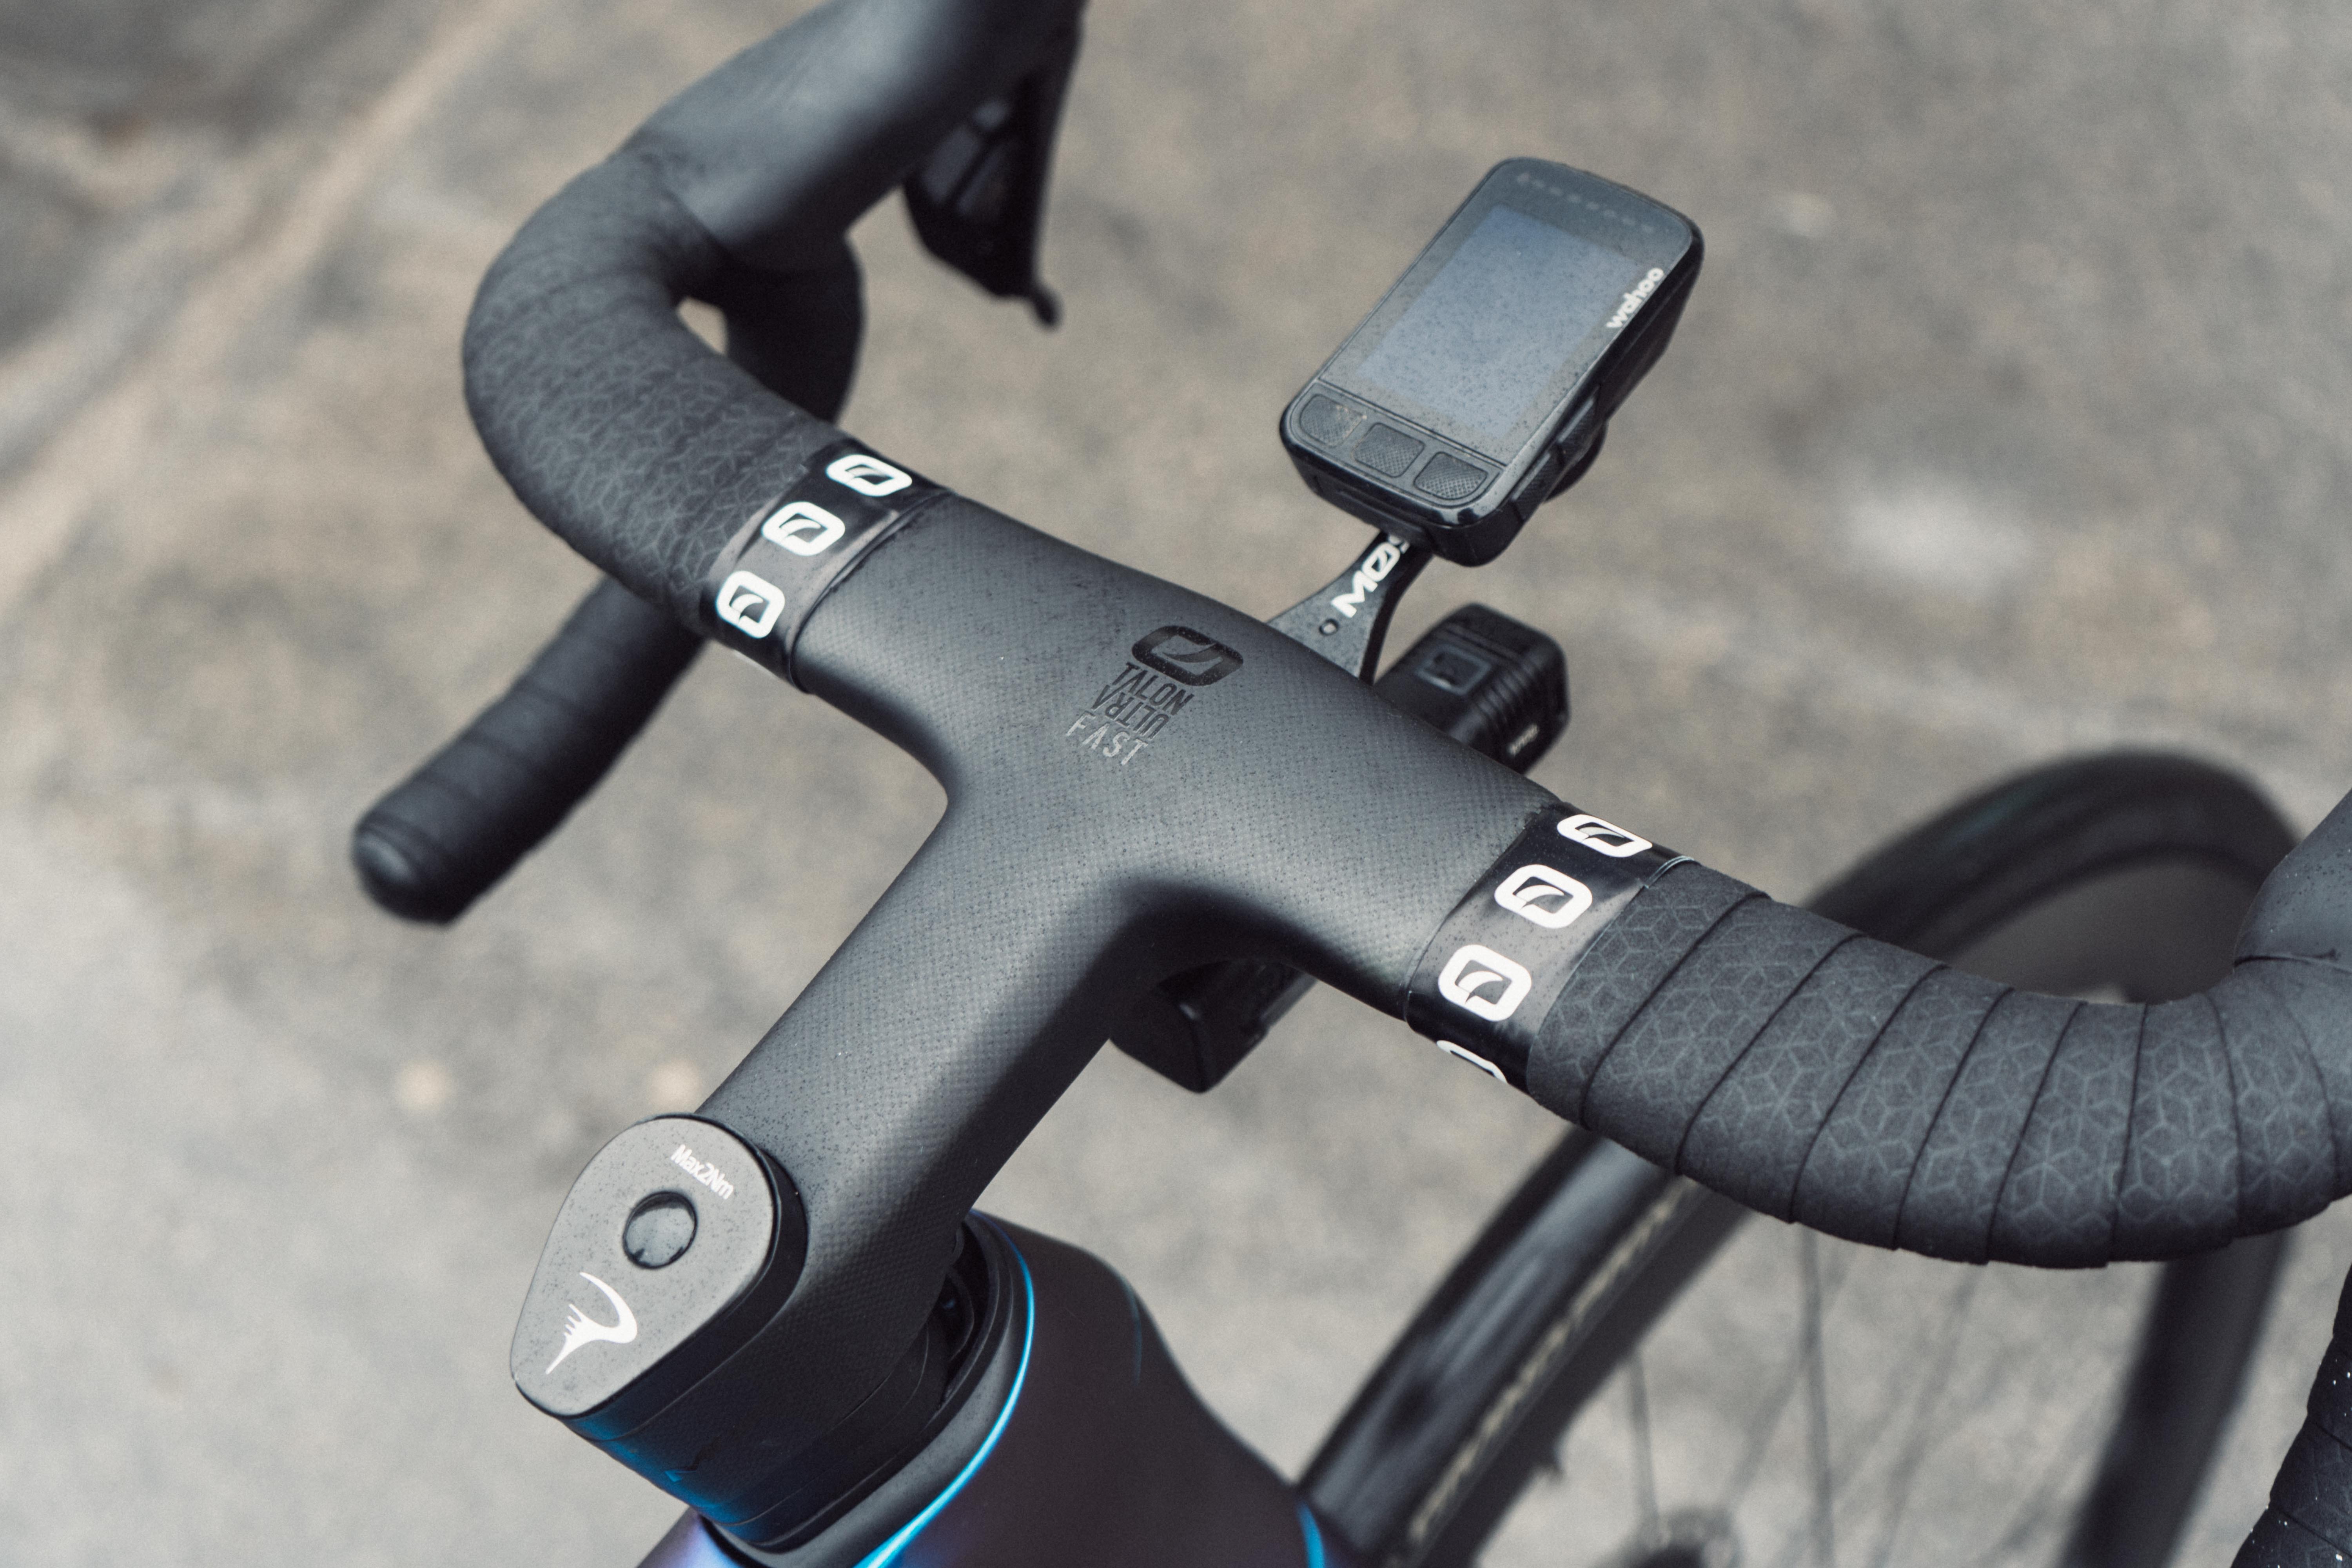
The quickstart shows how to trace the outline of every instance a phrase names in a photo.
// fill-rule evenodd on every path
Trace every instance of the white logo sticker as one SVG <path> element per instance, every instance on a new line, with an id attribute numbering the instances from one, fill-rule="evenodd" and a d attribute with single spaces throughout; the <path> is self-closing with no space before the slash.
<path id="1" fill-rule="evenodd" d="M 1507 1086 L 1508 1081 L 1501 1071 L 1494 1063 L 1454 1042 L 1441 1039 L 1434 1042 L 1442 1051 L 1483 1071 Z"/>
<path id="2" fill-rule="evenodd" d="M 1562 837 L 1583 845 L 1605 856 L 1621 858 L 1636 855 L 1654 848 L 1653 843 L 1594 816 L 1585 814 L 1566 818 L 1558 825 L 1558 831 Z"/>
<path id="3" fill-rule="evenodd" d="M 610 1326 L 595 1321 L 574 1304 L 567 1303 L 569 1310 L 562 1349 L 547 1369 L 550 1373 L 577 1349 L 593 1342 L 631 1343 L 637 1337 L 638 1326 L 631 1309 L 609 1285 L 593 1276 L 582 1271 L 580 1278 L 587 1280 L 604 1295 L 617 1314 L 617 1321 Z"/>
<path id="4" fill-rule="evenodd" d="M 761 524 L 761 534 L 790 552 L 802 556 L 815 556 L 841 539 L 846 530 L 843 521 L 830 511 L 809 501 L 792 501 L 780 508 Z"/>
<path id="5" fill-rule="evenodd" d="M 910 475 L 877 458 L 863 454 L 850 454 L 836 459 L 826 467 L 826 475 L 840 484 L 870 497 L 885 497 L 908 488 L 913 482 Z"/>
<path id="6" fill-rule="evenodd" d="M 725 580 L 716 596 L 715 608 L 720 618 L 751 638 L 764 638 L 773 630 L 784 608 L 784 595 L 780 588 L 749 571 L 736 571 Z"/>
<path id="7" fill-rule="evenodd" d="M 1352 618 L 1364 605 L 1368 595 L 1381 584 L 1403 558 L 1406 547 L 1395 535 L 1385 535 L 1368 553 L 1360 566 L 1353 573 L 1349 589 L 1328 602 L 1343 616 Z"/>
<path id="8" fill-rule="evenodd" d="M 1593 897 L 1585 884 L 1545 864 L 1529 864 L 1517 868 L 1496 889 L 1494 896 L 1496 905 L 1546 930 L 1564 929 L 1591 907 Z"/>
<path id="9" fill-rule="evenodd" d="M 689 1147 L 680 1143 L 669 1157 L 670 1162 L 722 1199 L 730 1198 L 735 1188 L 714 1163 L 699 1160 Z"/>
<path id="10" fill-rule="evenodd" d="M 1473 943 L 1463 946 L 1451 957 L 1439 976 L 1438 987 L 1444 999 L 1487 1021 L 1499 1022 L 1508 1018 L 1533 988 L 1529 972 L 1516 962 L 1484 946 Z M 1504 987 L 1498 997 L 1486 997 L 1477 994 L 1496 982 Z"/>

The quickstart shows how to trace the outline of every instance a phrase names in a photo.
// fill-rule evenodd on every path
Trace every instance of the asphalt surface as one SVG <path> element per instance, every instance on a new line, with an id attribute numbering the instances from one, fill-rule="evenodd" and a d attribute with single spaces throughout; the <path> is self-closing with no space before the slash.
<path id="1" fill-rule="evenodd" d="M 708 659 L 567 832 L 451 931 L 403 928 L 363 903 L 342 858 L 356 812 L 500 688 L 591 578 L 516 506 L 477 448 L 458 399 L 456 342 L 474 280 L 527 213 L 671 92 L 791 14 L 729 0 L 292 0 L 48 6 L 0 6 L 0 1134 L 13 1182 L 0 1246 L 0 1560 L 47 1563 L 635 1563 L 676 1509 L 524 1405 L 506 1383 L 506 1340 L 548 1219 L 580 1163 L 626 1121 L 697 1101 L 760 1035 L 926 834 L 941 797 L 920 770 L 858 729 L 730 660 Z M 1575 727 L 1536 776 L 1566 797 L 1790 898 L 1966 788 L 2069 751 L 2178 746 L 2243 769 L 2308 825 L 2352 783 L 2352 19 L 2316 3 L 2046 7 L 2016 0 L 1251 5 L 1098 8 L 1066 124 L 1044 265 L 1067 312 L 1050 336 L 929 263 L 887 209 L 858 229 L 873 324 L 849 426 L 946 482 L 1083 545 L 1270 615 L 1336 570 L 1361 531 L 1305 495 L 1272 434 L 1286 399 L 1489 163 L 1529 152 L 1597 169 L 1693 215 L 1709 257 L 1675 346 L 1628 409 L 1591 476 L 1475 579 L 1440 566 L 1407 601 L 1401 637 L 1473 596 L 1559 636 L 1575 671 Z M 999 1211 L 1094 1247 L 1131 1277 L 1205 1394 L 1278 1464 L 1297 1466 L 1419 1293 L 1553 1131 L 1544 1116 L 1358 1006 L 1316 996 L 1224 1089 L 1193 1100 L 1108 1052 L 991 1191 Z M 2189 1561 L 2227 1555 L 2293 1426 L 2352 1242 L 2335 1215 L 2308 1227 Z M 1983 1272 L 1996 1361 L 2129 1313 L 2127 1270 L 2015 1291 Z M 1969 1271 L 1927 1268 L 1832 1321 L 1882 1381 L 1918 1353 L 1882 1329 Z M 1511 1562 L 1590 1562 L 1628 1527 L 1600 1504 L 1559 1506 L 1511 1542 Z M 1729 1335 L 1782 1309 L 1709 1307 L 1654 1385 L 1705 1384 Z M 1631 1463 L 1599 1428 L 1570 1442 L 1570 1486 Z M 1750 1562 L 1803 1562 L 1784 1527 L 1801 1497 L 1751 1528 Z M 1917 1521 L 1886 1535 L 1895 1560 L 1949 1561 Z M 1707 1462 L 1703 1445 L 1661 1456 L 1662 1499 Z"/>

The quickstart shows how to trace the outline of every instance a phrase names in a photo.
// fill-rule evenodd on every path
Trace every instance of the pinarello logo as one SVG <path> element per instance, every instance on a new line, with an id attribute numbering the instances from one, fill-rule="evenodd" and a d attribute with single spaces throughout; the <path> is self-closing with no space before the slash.
<path id="1" fill-rule="evenodd" d="M 1240 668 L 1244 661 L 1240 653 L 1196 630 L 1179 625 L 1166 625 L 1148 634 L 1132 646 L 1131 654 L 1140 663 L 1189 687 L 1205 687 L 1223 679 Z"/>

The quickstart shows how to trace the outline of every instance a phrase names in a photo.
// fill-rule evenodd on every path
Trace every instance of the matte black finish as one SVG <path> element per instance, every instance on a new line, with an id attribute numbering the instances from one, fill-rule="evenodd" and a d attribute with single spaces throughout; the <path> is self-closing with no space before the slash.
<path id="1" fill-rule="evenodd" d="M 721 1368 L 688 1390 L 662 1380 L 628 1396 L 630 1408 L 677 1396 L 641 1425 L 603 1439 L 637 1469 L 677 1489 L 670 1473 L 691 1462 L 697 1502 L 723 1510 L 750 1506 L 784 1470 L 794 1440 L 813 1445 L 878 1386 L 917 1332 L 960 1216 L 1146 984 L 1239 949 L 1281 959 L 1381 1004 L 1439 912 L 1430 889 L 1461 884 L 1493 849 L 1475 823 L 1510 824 L 1543 801 L 1538 790 L 1391 708 L 1361 682 L 1234 612 L 1072 551 L 953 497 L 921 510 L 816 611 L 799 650 L 803 681 L 920 755 L 948 784 L 951 807 L 930 845 L 703 1112 L 772 1153 L 798 1186 L 810 1214 L 809 1258 L 792 1300 Z M 1092 706 L 1158 631 L 1171 626 L 1239 656 L 1240 666 L 1200 687 L 1139 751 L 1096 747 Z M 1245 816 L 1203 823 L 1192 804 L 1235 796 L 1265 764 L 1277 758 L 1286 787 L 1348 822 L 1305 848 L 1287 824 Z M 983 675 L 964 649 L 1005 651 Z"/>
<path id="2" fill-rule="evenodd" d="M 2266 1509 L 2233 1561 L 2238 1568 L 2338 1568 L 2352 1553 L 2352 1276 L 2348 1276 L 2335 1318 L 2332 1338 L 2308 1395 L 2306 1418 L 2281 1466 Z"/>
<path id="3" fill-rule="evenodd" d="M 1382 533 L 1344 571 L 1326 585 L 1267 623 L 1354 676 L 1368 679 L 1376 667 L 1390 622 L 1405 589 L 1416 579 L 1431 559 L 1430 549 L 1393 534 Z"/>
<path id="4" fill-rule="evenodd" d="M 352 832 L 352 856 L 362 885 L 380 907 L 404 919 L 440 923 L 453 921 L 551 831 L 602 778 L 700 650 L 700 640 L 610 580 L 599 584 L 509 689 L 362 817 Z"/>
<path id="5" fill-rule="evenodd" d="M 709 1369 L 791 1292 L 805 1247 L 805 1224 L 797 1197 L 754 1151 L 722 1128 L 695 1118 L 667 1116 L 638 1122 L 614 1138 L 585 1167 L 565 1199 L 538 1265 L 512 1342 L 509 1365 L 518 1388 L 541 1409 L 587 1427 L 652 1368 L 689 1378 Z M 649 1201 L 684 1204 L 693 1242 L 654 1269 L 631 1258 L 628 1229 Z"/>
<path id="6" fill-rule="evenodd" d="M 739 1453 L 728 1438 L 758 1391 L 785 1390 L 809 1444 L 877 1389 L 923 1320 L 957 1218 L 1144 984 L 1253 940 L 1382 1003 L 1433 909 L 1541 793 L 1394 713 L 1356 681 L 1233 612 L 1047 541 L 958 498 L 929 507 L 837 591 L 807 625 L 800 663 L 809 687 L 905 744 L 948 784 L 952 805 L 937 837 L 774 1033 L 705 1109 L 777 1156 L 810 1205 L 810 1262 L 792 1302 L 725 1369 L 626 1437 L 625 1458 L 652 1476 L 694 1459 L 705 1496 L 749 1499 L 775 1474 L 781 1437 Z M 675 320 L 673 300 L 728 260 L 688 207 L 731 191 L 716 153 L 678 197 L 663 183 L 686 127 L 708 114 L 730 137 L 755 120 L 725 97 L 762 98 L 759 74 L 740 60 L 679 100 L 614 160 L 576 181 L 528 225 L 486 280 L 468 330 L 468 391 L 487 444 L 528 505 L 605 568 L 695 621 L 709 564 L 744 520 L 839 437 L 704 350 Z M 935 63 L 975 37 L 991 51 L 1038 23 L 1034 7 L 880 6 L 903 45 L 848 36 L 839 5 L 806 17 L 743 59 L 789 57 L 798 82 L 767 142 L 792 168 L 760 176 L 809 223 L 840 225 L 902 173 L 893 146 L 928 150 L 1009 71 Z M 1242 653 L 1244 668 L 1194 693 L 1163 738 L 1144 742 L 1080 722 L 1147 636 L 1186 626 Z M 1349 815 L 1356 828 L 1312 857 L 1281 822 L 1192 824 L 1191 812 L 1150 814 L 1145 801 L 1234 799 L 1266 764 L 1279 758 L 1289 788 Z M 1357 909 L 1356 935 L 1329 931 L 1320 914 L 1336 901 Z M 1355 868 L 1377 864 L 1387 873 L 1362 889 Z M 1162 844 L 1134 831 L 1157 814 Z M 1234 859 L 1259 868 L 1234 885 Z"/>
<path id="7" fill-rule="evenodd" d="M 1598 450 L 1609 419 L 1669 342 L 1704 254 L 1699 230 L 1681 215 L 1621 185 L 1558 163 L 1523 157 L 1497 164 L 1286 409 L 1279 427 L 1284 443 L 1309 489 L 1345 510 L 1427 545 L 1447 560 L 1475 566 L 1497 557 L 1539 505 L 1580 478 Z"/>
<path id="8" fill-rule="evenodd" d="M 929 156 L 903 187 L 910 218 L 925 247 L 995 296 L 1027 300 L 1042 326 L 1058 323 L 1059 301 L 1037 277 L 1037 262 L 1055 136 L 1079 42 L 1076 24 L 1052 42 L 1042 60 L 1008 92 L 982 104 Z"/>
<path id="9" fill-rule="evenodd" d="M 701 639 L 607 579 L 599 582 L 511 689 L 363 817 L 353 832 L 352 857 L 364 888 L 389 913 L 437 923 L 453 921 L 549 834 L 595 787 L 700 652 Z M 775 395 L 827 420 L 836 416 L 851 386 L 863 326 L 860 279 L 845 242 L 811 269 L 784 275 L 723 261 L 703 279 L 697 294 L 724 312 L 728 357 Z"/>
<path id="10" fill-rule="evenodd" d="M 1747 1211 L 1575 1130 L 1536 1167 L 1449 1273 L 1324 1445 L 1307 1482 L 1320 1509 L 1367 1558 L 1398 1568 L 1459 1568 L 1469 1562 L 1535 1472 L 1554 1463 L 1558 1440 L 1577 1411 Z M 2054 764 L 1996 784 L 1877 851 L 1816 898 L 1864 928 L 2019 983 L 2073 992 L 2119 985 L 2137 999 L 2191 994 L 2220 977 L 2252 891 L 2293 843 L 2274 810 L 2240 780 L 2180 758 L 2119 754 Z M 2078 1508 L 2065 1561 L 2078 1568 L 2163 1568 L 2234 1401 L 2275 1277 L 2284 1238 L 2271 1235 L 2168 1264 L 2142 1325 L 2134 1365 L 2093 1487 Z M 1599 1252 L 1574 1238 L 1620 1237 Z"/>
<path id="11" fill-rule="evenodd" d="M 1312 979 L 1280 963 L 1265 960 L 1232 959 L 1176 973 L 1142 994 L 1117 1026 L 1111 1040 L 1123 1053 L 1197 1094 L 1217 1086 L 1312 986 Z"/>
<path id="12" fill-rule="evenodd" d="M 1203 1406 L 1174 1364 L 1149 1313 L 1116 1273 L 1080 1249 L 977 1215 L 973 1226 L 997 1261 L 990 1279 L 1008 1298 L 976 1350 L 975 1389 L 939 1436 L 816 1536 L 798 1545 L 759 1544 L 745 1559 L 782 1568 L 850 1568 L 896 1540 L 905 1542 L 903 1561 L 954 1564 L 956 1568 L 1034 1568 L 1046 1563 L 1112 1563 L 1134 1568 L 1191 1568 L 1208 1563 L 1244 1568 L 1300 1568 L 1309 1561 L 1308 1531 L 1322 1535 L 1283 1480 Z M 1320 1559 L 1331 1568 L 1351 1568 L 1352 1558 L 1325 1537 Z M 740 1548 L 747 1532 L 728 1531 Z"/>
<path id="13" fill-rule="evenodd" d="M 1568 724 L 1570 702 L 1565 654 L 1549 637 L 1482 605 L 1471 605 L 1453 612 L 1415 643 L 1374 685 L 1379 695 L 1468 748 L 1524 773 L 1538 762 Z M 1286 965 L 1265 960 L 1234 959 L 1178 973 L 1143 994 L 1115 1029 L 1112 1040 L 1127 1054 L 1195 1093 L 1214 1087 L 1247 1055 L 1312 984 Z M 1299 612 L 1328 605 L 1332 590 L 1352 592 L 1352 573 L 1278 619 L 1294 637 L 1328 656 L 1330 643 Z M 1372 593 L 1401 593 L 1402 565 Z"/>
<path id="14" fill-rule="evenodd" d="M 1768 1212 L 1854 1239 L 1958 1258 L 2084 1267 L 2116 1258 L 2178 1257 L 2304 1218 L 2345 1191 L 2344 1130 L 2352 1100 L 2352 971 L 2304 952 L 2352 924 L 2352 806 L 2341 806 L 2279 868 L 2250 918 L 2235 970 L 2205 995 L 2150 1006 L 2042 1003 L 1939 969 L 1862 937 L 1822 941 L 1823 922 L 1695 865 L 1674 868 L 1594 942 L 1558 1004 L 1532 1034 L 1528 1089 L 1544 1105 Z M 1644 1071 L 1655 1025 L 1679 1015 L 1714 1019 L 1710 1058 L 1675 1074 Z"/>
<path id="15" fill-rule="evenodd" d="M 944 782 L 951 804 L 933 839 L 704 1111 L 777 1162 L 807 1206 L 808 1259 L 784 1306 L 707 1377 L 673 1389 L 655 1371 L 628 1394 L 663 1408 L 609 1445 L 639 1469 L 740 1515 L 893 1378 L 928 1321 L 965 1209 L 1145 985 L 1223 956 L 1274 958 L 1394 1011 L 1447 914 L 1550 802 L 1545 793 L 1398 713 L 1339 669 L 1226 607 L 1072 549 L 951 494 L 909 517 L 810 614 L 794 663 L 805 688 L 908 749 Z M 2352 1062 L 2352 804 L 2289 858 L 2250 921 L 2238 970 L 2205 997 L 2148 1008 L 2048 1004 L 1939 973 L 1685 861 L 1609 913 L 1525 1049 L 1533 1096 L 1673 1170 L 1710 1114 L 1733 1194 L 1841 1235 L 1951 1257 L 2066 1263 L 2180 1255 L 2305 1215 L 2351 1185 Z M 836 0 L 713 73 L 538 213 L 487 276 L 466 335 L 467 399 L 492 458 L 535 514 L 620 582 L 688 626 L 701 624 L 710 566 L 758 508 L 843 437 L 702 345 L 675 318 L 676 300 L 742 265 L 796 273 L 835 264 L 844 228 L 989 99 L 1020 79 L 1071 23 L 1070 6 L 1001 0 Z M 1133 664 L 1182 676 L 1149 735 L 1093 708 Z M 1824 1039 L 1858 1052 L 1801 1118 L 1746 1086 L 1817 1078 Z M 2125 1092 L 2076 1106 L 2057 1063 L 2125 1054 Z M 2114 1159 L 2078 1173 L 2037 1128 L 2063 1115 Z M 1657 1072 L 1636 1042 L 1688 1040 L 1673 1020 L 1709 1030 L 1690 1071 Z M 1747 1172 L 1794 1171 L 1787 1192 L 1753 1185 Z"/>
<path id="16" fill-rule="evenodd" d="M 858 1538 L 892 1531 L 952 1480 L 955 1470 L 982 1453 L 1004 1405 L 1019 1395 L 1020 1370 L 1014 1351 L 1026 1343 L 1034 1302 L 1024 1261 L 1001 1226 L 975 1214 L 958 1231 L 958 1246 L 923 1331 L 879 1392 L 814 1447 L 793 1455 L 761 1495 L 729 1505 L 702 1501 L 704 1511 L 736 1543 L 774 1552 L 858 1555 Z"/>
<path id="17" fill-rule="evenodd" d="M 1559 644 L 1544 633 L 1478 604 L 1455 610 L 1417 641 L 1381 679 L 1377 689 L 1394 705 L 1478 752 L 1524 773 L 1544 755 L 1570 722 L 1568 662 Z"/>

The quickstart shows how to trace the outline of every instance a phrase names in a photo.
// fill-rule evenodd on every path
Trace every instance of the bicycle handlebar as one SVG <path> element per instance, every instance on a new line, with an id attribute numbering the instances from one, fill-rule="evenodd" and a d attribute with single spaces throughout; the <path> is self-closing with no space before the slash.
<path id="1" fill-rule="evenodd" d="M 601 780 L 699 653 L 702 638 L 607 578 L 594 587 L 510 689 L 366 814 L 354 829 L 352 853 L 363 884 L 380 906 L 407 920 L 453 921 L 553 830 Z M 698 294 L 724 314 L 728 359 L 775 395 L 825 420 L 835 417 L 847 397 L 864 323 L 858 271 L 845 244 L 819 267 L 792 274 L 767 273 L 736 262 L 711 270 L 698 280 Z"/>
<path id="2" fill-rule="evenodd" d="M 363 816 L 353 831 L 352 858 L 365 888 L 379 905 L 403 918 L 439 923 L 454 920 L 549 834 L 602 778 L 699 652 L 702 642 L 607 579 L 594 588 L 509 690 Z"/>
<path id="3" fill-rule="evenodd" d="M 2343 1194 L 2352 1132 L 2352 975 L 2306 939 L 2331 903 L 2335 919 L 2352 921 L 2352 904 L 2291 886 L 2342 879 L 2352 867 L 2352 806 L 2340 806 L 2267 883 L 2241 942 L 2236 970 L 2201 996 L 2151 1006 L 2070 1001 L 2012 991 L 1864 937 L 1696 867 L 1668 876 L 1600 938 L 1536 1037 L 1528 1069 L 1529 1093 L 1547 1107 L 1760 1211 L 1857 1241 L 1957 1259 L 2072 1266 L 2183 1256 L 2297 1222 Z"/>
<path id="4" fill-rule="evenodd" d="M 699 625 L 702 569 L 753 508 L 779 494 L 808 458 L 840 434 L 710 352 L 676 317 L 677 303 L 732 282 L 748 289 L 761 273 L 790 277 L 838 266 L 845 230 L 981 101 L 1007 86 L 1076 17 L 1076 4 L 996 0 L 834 0 L 721 68 L 667 104 L 611 159 L 576 178 L 528 223 L 486 276 L 467 328 L 464 354 L 467 404 L 494 461 L 532 512 L 608 573 L 689 626 Z"/>
<path id="5" fill-rule="evenodd" d="M 533 513 L 622 584 L 684 625 L 746 652 L 909 750 L 947 785 L 950 810 L 917 859 L 702 1111 L 774 1157 L 807 1208 L 807 1259 L 777 1315 L 693 1391 L 622 1392 L 559 1414 L 724 1523 L 744 1523 L 782 1460 L 852 1412 L 917 1333 L 964 1210 L 1092 1054 L 1132 994 L 1170 973 L 1225 956 L 1277 957 L 1484 1058 L 1548 1108 L 1765 1210 L 1851 1238 L 1951 1257 L 2069 1265 L 2177 1255 L 2294 1221 L 2352 1188 L 2352 800 L 2338 807 L 2264 885 L 2231 976 L 2202 997 L 2150 1007 L 2028 996 L 1937 966 L 1634 840 L 1563 837 L 1573 808 L 1398 713 L 1323 659 L 1225 606 L 1066 546 L 877 458 L 702 345 L 676 319 L 677 299 L 735 279 L 837 268 L 845 226 L 1072 21 L 1066 0 L 834 0 L 694 87 L 533 216 L 487 276 L 466 333 L 467 397 L 492 458 Z M 825 504 L 857 526 L 855 557 L 821 571 L 761 543 L 761 521 L 789 499 Z M 729 625 L 714 599 L 757 550 L 790 614 Z M 899 478 L 887 498 L 841 477 L 835 453 Z M 1591 903 L 1563 920 L 1568 879 Z"/>

